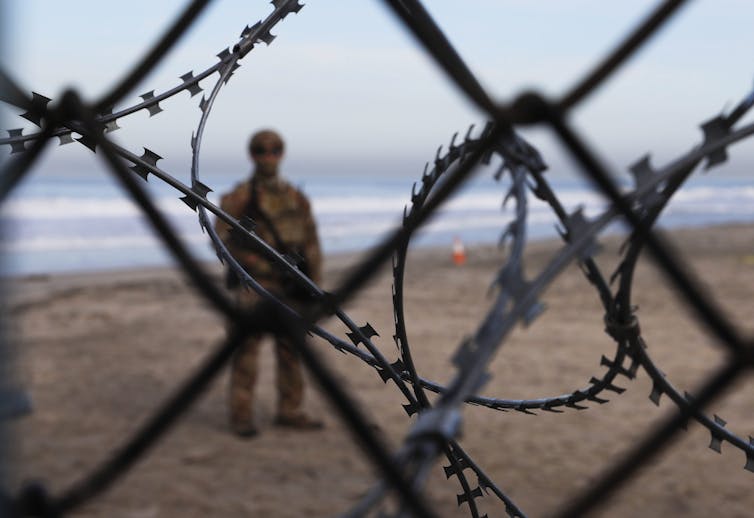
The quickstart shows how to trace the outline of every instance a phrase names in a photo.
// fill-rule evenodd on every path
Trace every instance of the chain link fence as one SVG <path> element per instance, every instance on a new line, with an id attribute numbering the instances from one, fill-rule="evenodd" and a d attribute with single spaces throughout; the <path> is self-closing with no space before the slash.
<path id="1" fill-rule="evenodd" d="M 193 285 L 214 309 L 234 323 L 227 339 L 212 352 L 194 374 L 177 387 L 172 397 L 104 463 L 60 494 L 52 495 L 42 484 L 30 484 L 15 494 L 5 491 L 2 499 L 4 516 L 66 516 L 116 483 L 196 400 L 249 334 L 272 330 L 290 335 L 308 369 L 360 442 L 382 479 L 345 515 L 358 516 L 381 512 L 387 494 L 398 494 L 400 504 L 392 515 L 436 516 L 423 495 L 429 471 L 443 457 L 448 478 L 455 477 L 461 489 L 458 499 L 472 517 L 482 516 L 478 503 L 482 497 L 496 498 L 507 516 L 525 516 L 525 512 L 491 479 L 457 441 L 463 404 L 470 403 L 498 410 L 559 412 L 605 402 L 605 392 L 622 393 L 617 379 L 633 379 L 641 367 L 653 380 L 652 400 L 657 403 L 664 394 L 680 410 L 639 441 L 626 457 L 609 467 L 589 489 L 559 507 L 558 517 L 577 517 L 589 513 L 667 446 L 690 419 L 709 429 L 712 448 L 719 451 L 724 442 L 743 452 L 746 470 L 754 471 L 754 440 L 740 438 L 728 430 L 724 418 L 705 414 L 703 409 L 735 381 L 748 374 L 754 360 L 752 342 L 709 297 L 653 227 L 663 209 L 697 168 L 717 166 L 727 159 L 727 150 L 754 133 L 754 124 L 740 124 L 754 102 L 754 92 L 728 111 L 703 124 L 704 140 L 663 168 L 653 169 L 645 159 L 633 166 L 634 187 L 628 192 L 619 189 L 609 171 L 568 121 L 568 116 L 671 19 L 684 2 L 664 1 L 600 63 L 563 95 L 548 97 L 536 92 L 519 92 L 509 104 L 494 101 L 418 0 L 387 0 L 383 2 L 470 101 L 487 113 L 490 122 L 477 134 L 471 128 L 463 138 L 453 137 L 445 152 L 439 151 L 414 188 L 401 228 L 395 229 L 333 291 L 325 292 L 255 233 L 253 220 L 232 218 L 206 198 L 211 189 L 200 179 L 199 156 L 205 127 L 217 96 L 250 51 L 260 42 L 272 43 L 271 28 L 304 7 L 298 0 L 274 0 L 271 15 L 243 31 L 236 45 L 219 53 L 217 63 L 199 74 L 185 73 L 177 86 L 161 93 L 147 92 L 139 103 L 117 111 L 113 109 L 162 58 L 210 2 L 194 0 L 141 62 L 101 98 L 89 103 L 71 89 L 55 101 L 20 89 L 9 71 L 0 70 L 0 99 L 25 111 L 22 117 L 40 127 L 34 134 L 12 129 L 0 143 L 12 153 L 0 177 L 0 203 L 33 168 L 42 151 L 56 138 L 61 145 L 77 141 L 102 156 L 122 188 L 140 208 Z M 495 300 L 473 335 L 459 345 L 453 359 L 454 373 L 446 385 L 422 377 L 414 364 L 406 331 L 403 298 L 406 257 L 411 237 L 481 164 L 489 164 L 494 156 L 501 159 L 497 179 L 506 181 L 515 216 L 501 239 L 508 253 L 495 281 Z M 478 396 L 489 375 L 488 365 L 517 322 L 534 323 L 543 309 L 538 296 L 567 266 L 576 262 L 599 296 L 603 308 L 606 333 L 615 344 L 614 356 L 601 358 L 606 371 L 578 390 L 554 397 L 514 400 Z M 701 322 L 729 352 L 728 360 L 693 396 L 676 389 L 648 355 L 632 303 L 631 289 L 639 254 L 646 249 Z M 200 95 L 201 118 L 192 139 L 191 185 L 186 185 L 158 166 L 160 155 L 148 149 L 138 156 L 107 138 L 119 119 L 145 109 L 152 116 L 162 111 L 161 102 L 182 92 Z M 310 333 L 369 365 L 404 398 L 407 415 L 417 416 L 398 451 L 388 449 L 305 337 Z M 265 302 L 250 312 L 241 312 L 204 272 L 140 184 L 149 178 L 165 182 L 177 191 L 210 237 L 218 257 L 247 287 L 264 295 Z M 542 156 L 516 132 L 515 127 L 542 126 L 551 129 L 588 179 L 610 200 L 609 208 L 593 219 L 579 211 L 568 212 L 543 173 L 546 167 Z M 401 357 L 391 363 L 371 341 L 377 332 L 369 325 L 357 325 L 342 308 L 391 257 L 394 283 L 395 338 Z M 311 304 L 299 314 L 276 299 L 242 269 L 213 230 L 211 215 L 229 224 L 235 233 L 313 296 Z M 529 195 L 548 203 L 562 227 L 563 248 L 531 279 L 523 273 Z M 594 260 L 599 232 L 616 220 L 627 222 L 632 229 L 617 270 L 606 275 Z M 25 408 L 22 396 L 9 389 L 1 393 L 0 417 L 8 419 Z M 345 337 L 336 336 L 317 325 L 324 317 L 336 316 L 350 330 Z M 214 78 L 213 88 L 204 91 L 198 83 Z"/>

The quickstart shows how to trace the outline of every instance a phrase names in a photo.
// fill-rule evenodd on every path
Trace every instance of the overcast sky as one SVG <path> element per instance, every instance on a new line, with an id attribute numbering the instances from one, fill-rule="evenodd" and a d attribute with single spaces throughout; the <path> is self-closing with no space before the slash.
<path id="1" fill-rule="evenodd" d="M 286 167 L 297 173 L 306 169 L 332 173 L 420 175 L 423 162 L 433 158 L 437 148 L 470 124 L 483 125 L 485 117 L 460 95 L 379 0 L 309 0 L 299 13 L 285 18 L 273 32 L 278 39 L 251 52 L 218 98 L 206 130 L 202 159 L 203 177 L 249 170 L 244 147 L 250 131 L 267 125 L 280 129 L 289 143 Z M 701 141 L 698 125 L 739 101 L 754 85 L 754 1 L 690 1 L 661 33 L 572 115 L 575 122 L 610 165 L 621 170 L 648 151 L 659 165 Z M 527 87 L 553 95 L 561 95 L 658 3 L 654 1 L 610 2 L 591 0 L 526 2 L 498 0 L 426 0 L 426 5 L 468 64 L 498 100 L 510 100 Z M 184 7 L 186 2 L 132 0 L 128 2 L 18 0 L 5 3 L 8 70 L 26 88 L 55 99 L 68 85 L 77 88 L 86 99 L 94 99 L 136 62 Z M 216 63 L 215 54 L 235 43 L 242 29 L 267 15 L 273 7 L 263 0 L 216 0 L 163 62 L 120 106 L 138 103 L 138 95 L 154 89 L 159 93 L 180 83 L 178 77 L 191 70 L 197 73 Z M 167 158 L 159 164 L 178 177 L 187 177 L 191 135 L 200 117 L 197 98 L 184 93 L 163 104 L 164 112 L 150 119 L 145 110 L 120 121 L 117 141 L 139 154 L 143 145 Z M 47 154 L 44 167 L 59 169 L 90 161 L 88 150 L 72 144 Z M 556 172 L 570 167 L 545 130 L 523 132 L 541 150 Z M 754 145 L 745 143 L 734 150 L 730 173 L 754 164 Z M 11 115 L 4 128 L 24 127 L 23 121 Z M 213 79 L 201 83 L 209 91 Z"/>

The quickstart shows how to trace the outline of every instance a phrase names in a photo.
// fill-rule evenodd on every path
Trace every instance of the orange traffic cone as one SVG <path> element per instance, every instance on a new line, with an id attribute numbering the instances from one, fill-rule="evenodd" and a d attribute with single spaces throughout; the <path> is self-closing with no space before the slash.
<path id="1" fill-rule="evenodd" d="M 460 266 L 464 264 L 466 260 L 466 257 L 464 245 L 459 237 L 455 237 L 453 241 L 452 256 L 453 261 L 455 265 Z"/>

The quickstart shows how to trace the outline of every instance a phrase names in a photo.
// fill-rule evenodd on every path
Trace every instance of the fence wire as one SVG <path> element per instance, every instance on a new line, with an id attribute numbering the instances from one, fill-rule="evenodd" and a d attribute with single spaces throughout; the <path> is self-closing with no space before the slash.
<path id="1" fill-rule="evenodd" d="M 206 199 L 211 189 L 200 180 L 199 158 L 204 129 L 218 94 L 240 65 L 240 60 L 260 42 L 272 43 L 271 28 L 304 6 L 297 0 L 273 0 L 270 16 L 244 29 L 237 44 L 218 53 L 218 62 L 195 76 L 191 71 L 181 76 L 181 84 L 162 93 L 146 92 L 139 103 L 114 112 L 113 108 L 158 63 L 210 2 L 193 0 L 140 63 L 98 101 L 87 102 L 71 89 L 54 102 L 36 93 L 26 94 L 7 70 L 0 70 L 0 100 L 26 111 L 21 116 L 41 128 L 30 135 L 16 128 L 0 141 L 13 155 L 0 175 L 0 203 L 30 171 L 53 138 L 64 144 L 79 142 L 102 156 L 122 188 L 137 204 L 199 293 L 220 313 L 233 322 L 232 332 L 136 433 L 99 466 L 56 496 L 41 484 L 30 484 L 14 493 L 5 488 L 0 503 L 5 516 L 53 517 L 67 515 L 114 485 L 182 415 L 228 362 L 234 350 L 251 334 L 266 330 L 287 333 L 297 346 L 304 363 L 358 439 L 383 479 L 344 515 L 361 516 L 382 510 L 386 495 L 393 493 L 401 498 L 395 515 L 436 516 L 423 495 L 428 473 L 440 457 L 446 458 L 445 475 L 456 478 L 461 492 L 456 499 L 474 517 L 482 516 L 480 498 L 496 498 L 510 517 L 526 516 L 457 442 L 465 402 L 498 410 L 559 412 L 607 402 L 606 393 L 623 393 L 619 379 L 633 379 L 641 367 L 653 380 L 652 401 L 658 404 L 663 394 L 681 410 L 644 437 L 624 458 L 609 467 L 589 489 L 559 507 L 558 517 L 580 517 L 596 508 L 669 444 L 686 423 L 693 419 L 708 429 L 716 452 L 726 442 L 745 454 L 747 470 L 754 471 L 754 439 L 745 440 L 728 431 L 724 418 L 705 414 L 703 409 L 754 365 L 751 337 L 745 336 L 690 275 L 684 261 L 653 227 L 664 207 L 695 170 L 724 163 L 730 147 L 754 134 L 754 124 L 739 124 L 754 102 L 754 91 L 731 110 L 704 123 L 704 140 L 664 167 L 655 169 L 643 158 L 631 168 L 636 185 L 628 192 L 617 189 L 611 173 L 568 121 L 569 112 L 581 105 L 678 12 L 684 1 L 663 1 L 622 43 L 560 97 L 549 98 L 538 92 L 521 92 L 506 103 L 495 102 L 418 0 L 384 0 L 385 4 L 466 97 L 484 111 L 491 121 L 479 133 L 470 128 L 460 142 L 455 134 L 443 154 L 442 148 L 414 187 L 401 227 L 393 231 L 333 290 L 327 293 L 254 233 L 254 221 L 234 218 Z M 489 164 L 494 156 L 502 161 L 495 178 L 509 182 L 506 198 L 515 204 L 515 217 L 500 238 L 509 253 L 495 280 L 496 299 L 473 335 L 457 346 L 452 379 L 445 385 L 421 376 L 414 364 L 406 331 L 403 298 L 406 256 L 411 237 L 481 164 Z M 486 368 L 517 322 L 533 323 L 543 309 L 537 298 L 565 267 L 576 262 L 600 297 L 608 336 L 616 343 L 613 357 L 600 360 L 605 372 L 569 394 L 534 399 L 510 400 L 476 395 L 490 376 Z M 646 248 L 701 321 L 729 353 L 727 362 L 692 395 L 678 391 L 649 357 L 634 310 L 631 289 L 638 258 Z M 120 119 L 144 109 L 152 116 L 162 111 L 161 102 L 186 90 L 192 97 L 201 93 L 201 117 L 192 139 L 191 186 L 158 167 L 159 155 L 148 148 L 139 156 L 108 139 Z M 417 417 L 397 452 L 387 448 L 305 338 L 309 332 L 371 366 L 405 398 L 405 411 Z M 265 302 L 250 312 L 241 312 L 204 272 L 140 184 L 153 177 L 178 191 L 212 241 L 218 257 L 247 286 L 263 295 Z M 595 186 L 611 200 L 608 209 L 591 220 L 579 210 L 568 213 L 543 174 L 546 166 L 538 151 L 515 132 L 517 125 L 549 127 Z M 342 308 L 392 256 L 395 339 L 401 358 L 391 363 L 371 341 L 377 333 L 370 324 L 357 325 Z M 242 269 L 213 230 L 210 214 L 231 225 L 233 232 L 311 293 L 312 303 L 299 314 L 275 298 Z M 563 247 L 533 279 L 524 275 L 528 192 L 548 204 L 560 222 Z M 632 229 L 617 270 L 606 277 L 593 258 L 598 248 L 596 237 L 611 221 L 626 221 Z M 345 338 L 331 334 L 317 323 L 333 314 L 350 329 Z M 9 419 L 20 402 L 18 394 L 3 393 L 0 418 Z M 217 74 L 213 87 L 205 93 L 199 83 Z M 440 394 L 431 404 L 427 391 Z"/>

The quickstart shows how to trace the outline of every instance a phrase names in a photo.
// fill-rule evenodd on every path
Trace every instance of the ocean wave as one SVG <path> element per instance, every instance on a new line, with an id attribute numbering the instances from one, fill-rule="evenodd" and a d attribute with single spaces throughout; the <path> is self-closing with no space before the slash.
<path id="1" fill-rule="evenodd" d="M 109 190 L 98 196 L 95 187 L 77 191 L 69 186 L 59 191 L 33 192 L 11 198 L 0 211 L 6 231 L 0 244 L 0 251 L 12 258 L 23 258 L 15 268 L 24 273 L 56 268 L 62 257 L 69 257 L 72 270 L 78 258 L 86 257 L 88 266 L 107 267 L 115 261 L 125 262 L 128 257 L 153 258 L 155 265 L 165 262 L 165 254 L 160 240 L 153 235 L 140 209 L 120 192 Z M 404 209 L 410 202 L 411 190 L 397 184 L 357 185 L 350 191 L 348 181 L 343 184 L 323 184 L 312 190 L 311 199 L 324 252 L 353 251 L 369 247 L 400 226 Z M 445 244 L 456 234 L 468 242 L 496 242 L 514 217 L 516 208 L 513 202 L 503 206 L 507 185 L 490 183 L 487 187 L 471 186 L 449 199 L 413 239 L 420 244 Z M 754 187 L 741 182 L 737 185 L 705 179 L 706 184 L 689 186 L 675 195 L 662 215 L 661 224 L 671 227 L 738 221 L 754 221 Z M 208 238 L 199 227 L 196 214 L 178 198 L 179 194 L 163 189 L 153 198 L 157 206 L 168 218 L 191 249 L 203 258 L 212 259 L 214 255 Z M 605 196 L 584 186 L 555 186 L 559 199 L 568 213 L 582 206 L 586 216 L 592 218 L 602 213 L 607 206 Z M 555 237 L 556 218 L 550 206 L 528 194 L 527 232 L 531 238 Z M 209 199 L 216 203 L 218 194 L 211 193 Z"/>
<path id="2" fill-rule="evenodd" d="M 152 248 L 161 246 L 161 240 L 148 234 L 139 235 L 123 235 L 106 237 L 102 236 L 95 237 L 79 236 L 53 237 L 39 237 L 20 240 L 0 241 L 0 253 L 23 252 L 46 252 L 105 249 L 120 249 L 127 250 L 135 248 Z M 197 244 L 203 242 L 209 243 L 208 236 L 201 234 L 181 235 L 180 237 L 187 244 Z"/>
<path id="3" fill-rule="evenodd" d="M 0 218 L 20 220 L 57 220 L 135 218 L 141 217 L 142 211 L 133 201 L 123 198 L 35 197 L 9 200 L 0 210 Z M 402 214 L 404 207 L 410 206 L 409 196 L 395 194 L 391 197 L 362 195 L 358 196 L 325 196 L 312 198 L 312 207 L 316 215 L 324 216 L 342 214 L 352 215 L 367 214 Z M 501 210 L 505 196 L 501 193 L 485 193 L 470 193 L 447 201 L 442 207 L 458 211 L 469 210 Z M 159 210 L 169 216 L 195 218 L 195 213 L 183 202 L 177 198 L 159 198 L 154 201 Z M 604 198 L 586 191 L 567 193 L 560 197 L 565 206 L 575 206 L 579 204 L 594 206 L 604 205 Z M 530 196 L 530 200 L 535 206 L 543 203 Z"/>
<path id="4" fill-rule="evenodd" d="M 5 203 L 0 210 L 0 217 L 8 219 L 41 220 L 45 219 L 56 220 L 64 219 L 69 220 L 97 218 L 136 218 L 141 217 L 142 211 L 136 204 L 127 199 L 117 198 L 106 199 L 94 198 L 65 198 L 55 197 L 45 198 L 37 198 L 15 199 Z M 156 200 L 157 208 L 165 214 L 178 216 L 192 213 L 186 204 L 178 199 L 163 199 Z"/>

